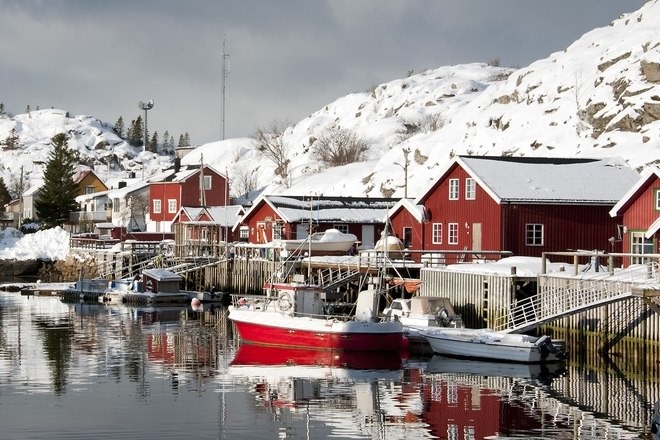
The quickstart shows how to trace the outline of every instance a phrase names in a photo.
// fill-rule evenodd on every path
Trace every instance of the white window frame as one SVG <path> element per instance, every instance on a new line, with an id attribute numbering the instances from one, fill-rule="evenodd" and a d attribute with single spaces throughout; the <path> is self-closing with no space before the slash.
<path id="1" fill-rule="evenodd" d="M 204 190 L 208 190 L 212 189 L 212 176 L 203 175 L 203 186 Z"/>
<path id="2" fill-rule="evenodd" d="M 240 226 L 239 231 L 239 239 L 249 239 L 249 226 Z"/>
<path id="3" fill-rule="evenodd" d="M 282 234 L 284 227 L 285 226 L 281 223 L 276 222 L 272 224 L 273 236 L 273 240 L 279 240 L 283 238 Z"/>
<path id="4" fill-rule="evenodd" d="M 458 223 L 448 223 L 448 244 L 451 245 L 457 245 L 458 243 L 458 236 L 459 234 Z"/>
<path id="5" fill-rule="evenodd" d="M 176 213 L 177 211 L 177 199 L 168 199 L 168 213 Z"/>
<path id="6" fill-rule="evenodd" d="M 465 181 L 465 199 L 468 200 L 475 200 L 476 198 L 476 182 L 474 178 L 466 178 Z"/>
<path id="7" fill-rule="evenodd" d="M 656 211 L 660 211 L 660 189 L 655 189 L 655 209 Z"/>
<path id="8" fill-rule="evenodd" d="M 120 198 L 115 198 L 113 199 L 112 200 L 112 212 L 117 213 L 121 212 L 120 211 L 121 206 L 121 202 Z"/>
<path id="9" fill-rule="evenodd" d="M 334 223 L 333 228 L 338 230 L 343 233 L 346 234 L 349 232 L 349 229 L 347 224 L 335 224 Z"/>
<path id="10" fill-rule="evenodd" d="M 544 245 L 544 225 L 539 223 L 527 223 L 525 226 L 525 245 L 531 247 L 536 247 Z"/>
<path id="11" fill-rule="evenodd" d="M 92 185 L 89 185 L 85 187 L 85 194 L 92 194 L 96 192 L 96 188 Z"/>
<path id="12" fill-rule="evenodd" d="M 153 212 L 157 214 L 161 213 L 162 209 L 162 203 L 161 199 L 154 199 L 152 203 L 153 208 Z"/>
<path id="13" fill-rule="evenodd" d="M 441 223 L 433 223 L 432 226 L 432 244 L 442 244 L 443 242 L 443 235 L 442 237 L 443 231 L 443 224 Z"/>
<path id="14" fill-rule="evenodd" d="M 449 188 L 448 199 L 451 200 L 459 200 L 460 194 L 460 180 L 456 178 L 452 178 L 454 179 L 449 179 Z"/>

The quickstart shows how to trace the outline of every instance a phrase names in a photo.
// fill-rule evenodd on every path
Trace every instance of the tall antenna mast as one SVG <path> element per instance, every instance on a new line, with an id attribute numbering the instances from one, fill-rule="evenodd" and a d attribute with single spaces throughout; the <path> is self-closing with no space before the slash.
<path id="1" fill-rule="evenodd" d="M 228 75 L 230 71 L 229 58 L 228 44 L 226 38 L 223 40 L 222 61 L 222 108 L 221 112 L 222 124 L 222 140 L 226 139 L 225 138 L 225 124 L 226 102 L 226 83 Z"/>

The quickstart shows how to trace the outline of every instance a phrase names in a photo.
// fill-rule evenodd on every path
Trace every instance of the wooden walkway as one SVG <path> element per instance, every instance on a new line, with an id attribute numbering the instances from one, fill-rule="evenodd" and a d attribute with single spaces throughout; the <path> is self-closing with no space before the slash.
<path id="1" fill-rule="evenodd" d="M 579 275 L 545 275 L 546 284 L 539 286 L 537 294 L 520 300 L 505 310 L 501 310 L 497 315 L 494 330 L 513 333 L 520 333 L 528 331 L 547 323 L 605 305 L 638 297 L 643 298 L 646 303 L 660 314 L 660 305 L 657 301 L 660 297 L 660 273 L 656 262 L 650 262 L 615 271 L 592 272 Z"/>

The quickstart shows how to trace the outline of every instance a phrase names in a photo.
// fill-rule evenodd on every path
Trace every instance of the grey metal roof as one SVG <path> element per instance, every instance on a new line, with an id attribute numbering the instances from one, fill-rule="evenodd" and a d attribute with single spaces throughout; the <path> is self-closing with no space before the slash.
<path id="1" fill-rule="evenodd" d="M 500 201 L 521 202 L 572 203 L 614 204 L 638 181 L 639 175 L 620 158 L 593 159 L 577 158 L 542 158 L 520 157 L 461 156 L 457 159 L 487 192 Z"/>

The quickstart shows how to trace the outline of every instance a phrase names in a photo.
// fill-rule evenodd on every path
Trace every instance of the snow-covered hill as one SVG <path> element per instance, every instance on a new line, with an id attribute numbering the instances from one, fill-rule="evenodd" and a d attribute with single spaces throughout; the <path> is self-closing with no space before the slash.
<path id="1" fill-rule="evenodd" d="M 51 138 L 57 133 L 65 133 L 69 135 L 68 146 L 79 153 L 82 162 L 95 169 L 102 179 L 122 175 L 129 171 L 141 172 L 144 166 L 146 176 L 171 163 L 171 158 L 166 156 L 161 157 L 132 146 L 118 137 L 110 125 L 90 116 L 71 116 L 63 109 L 49 109 L 32 111 L 12 117 L 0 116 L 0 176 L 8 186 L 22 177 L 28 189 L 31 182 L 37 182 L 42 177 L 44 168 L 52 149 Z M 16 135 L 15 144 L 6 141 Z"/>
<path id="2" fill-rule="evenodd" d="M 645 3 L 640 10 L 617 19 L 608 26 L 590 31 L 565 50 L 518 70 L 475 64 L 442 67 L 379 85 L 371 91 L 344 96 L 299 122 L 285 132 L 283 139 L 290 162 L 290 178 L 286 180 L 275 175 L 273 164 L 261 157 L 250 140 L 229 140 L 200 147 L 198 153 L 222 170 L 227 170 L 234 183 L 245 183 L 252 169 L 259 168 L 253 175 L 266 193 L 372 196 L 404 196 L 405 150 L 409 151 L 408 196 L 420 195 L 456 154 L 588 157 L 621 156 L 638 169 L 660 162 L 660 0 Z M 331 169 L 322 169 L 311 154 L 314 141 L 333 127 L 351 130 L 371 145 L 367 161 Z"/>
<path id="3" fill-rule="evenodd" d="M 290 162 L 287 179 L 275 174 L 275 165 L 260 153 L 253 139 L 230 139 L 200 146 L 183 159 L 184 163 L 198 163 L 202 160 L 228 174 L 232 182 L 232 195 L 237 196 L 249 190 L 262 190 L 269 194 L 307 194 L 402 197 L 407 186 L 409 197 L 420 195 L 456 154 L 585 157 L 621 156 L 638 169 L 660 162 L 660 0 L 651 0 L 636 12 L 625 15 L 608 26 L 590 31 L 565 50 L 520 69 L 474 64 L 441 67 L 378 85 L 373 90 L 345 95 L 288 128 L 283 135 L 283 148 Z M 369 144 L 366 161 L 324 170 L 313 155 L 314 143 L 331 129 L 347 129 Z M 77 129 L 80 147 L 103 166 L 106 162 L 99 156 L 126 151 L 119 161 L 130 169 L 136 162 L 151 163 L 154 157 L 144 157 L 111 135 L 111 130 L 91 118 L 83 125 L 86 117 L 82 117 Z M 50 128 L 32 140 L 21 140 L 26 144 L 33 143 L 32 159 L 45 160 L 44 140 L 55 134 Z M 25 114 L 11 120 L 25 131 L 30 124 Z M 6 120 L 0 120 L 0 141 L 8 133 Z M 155 161 L 147 169 L 155 169 L 164 164 Z M 62 124 L 73 119 L 61 116 Z M 39 115 L 32 111 L 32 121 Z M 407 185 L 404 177 L 407 168 Z"/>

